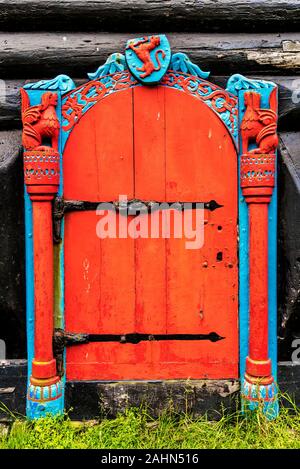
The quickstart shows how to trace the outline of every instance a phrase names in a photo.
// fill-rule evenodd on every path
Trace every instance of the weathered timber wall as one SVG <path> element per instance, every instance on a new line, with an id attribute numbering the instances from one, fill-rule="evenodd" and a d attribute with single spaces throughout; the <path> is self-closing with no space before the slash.
<path id="1" fill-rule="evenodd" d="M 209 32 L 226 31 L 238 32 L 271 31 L 275 32 L 294 31 L 299 31 L 300 19 L 299 0 L 293 0 L 158 0 L 88 0 L 73 0 L 69 1 L 61 0 L 0 0 L 0 29 L 9 31 L 38 31 L 42 30 L 85 31 L 100 31 L 121 32 L 154 30 L 158 32 L 181 31 L 186 32 Z"/>
<path id="2" fill-rule="evenodd" d="M 73 76 L 85 76 L 88 71 L 92 71 L 105 61 L 110 54 L 117 51 L 124 51 L 124 47 L 128 38 L 134 38 L 138 33 L 92 33 L 52 32 L 2 33 L 0 35 L 0 75 L 4 78 L 26 77 L 31 78 L 42 75 L 52 76 L 63 71 Z M 192 61 L 196 62 L 204 69 L 211 70 L 214 74 L 247 73 L 289 75 L 300 72 L 300 33 L 281 33 L 251 34 L 239 33 L 235 34 L 183 33 L 168 33 L 168 36 L 173 52 L 181 51 L 187 53 Z"/>
<path id="3" fill-rule="evenodd" d="M 6 352 L 8 357 L 12 358 L 25 357 L 26 350 L 25 321 L 25 291 L 24 258 L 24 227 L 23 204 L 23 187 L 22 160 L 20 152 L 20 146 L 21 130 L 0 130 L 0 137 L 0 261 L 0 338 L 6 342 Z"/>
<path id="4" fill-rule="evenodd" d="M 299 100 L 293 100 L 292 98 L 295 91 L 295 84 L 298 76 L 275 76 L 270 77 L 262 75 L 248 75 L 249 78 L 258 78 L 275 80 L 279 88 L 279 120 L 280 130 L 292 130 L 293 127 L 297 128 L 298 124 L 297 119 L 300 119 L 300 91 L 299 94 Z M 0 130 L 4 129 L 21 128 L 21 119 L 20 108 L 21 104 L 20 93 L 20 89 L 26 82 L 32 80 L 16 79 L 6 79 L 0 89 Z M 209 79 L 220 86 L 225 87 L 229 76 L 211 75 Z M 87 79 L 73 79 L 78 86 Z M 39 81 L 41 78 L 34 77 L 34 81 Z M 299 85 L 300 87 L 300 78 Z"/>
<path id="5" fill-rule="evenodd" d="M 278 180 L 279 211 L 278 216 L 279 220 L 278 229 L 278 266 L 279 280 L 278 297 L 279 301 L 278 316 L 278 321 L 279 355 L 281 359 L 291 360 L 291 354 L 294 349 L 299 346 L 299 342 L 293 343 L 294 339 L 300 339 L 300 226 L 300 132 L 289 132 L 281 132 L 280 147 L 280 160 Z"/>

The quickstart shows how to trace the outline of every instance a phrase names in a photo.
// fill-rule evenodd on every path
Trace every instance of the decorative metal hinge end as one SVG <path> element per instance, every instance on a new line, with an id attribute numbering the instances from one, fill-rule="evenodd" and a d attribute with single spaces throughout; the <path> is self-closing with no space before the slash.
<path id="1" fill-rule="evenodd" d="M 89 342 L 88 334 L 76 333 L 67 332 L 62 329 L 58 328 L 54 330 L 53 343 L 53 352 L 56 359 L 57 367 L 57 372 L 59 376 L 63 376 L 64 372 L 63 363 L 63 356 L 65 347 L 69 345 L 75 345 L 84 344 Z"/>

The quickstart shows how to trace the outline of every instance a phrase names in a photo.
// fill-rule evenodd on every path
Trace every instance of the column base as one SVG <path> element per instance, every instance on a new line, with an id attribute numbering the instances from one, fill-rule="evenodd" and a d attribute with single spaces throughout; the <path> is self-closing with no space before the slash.
<path id="1" fill-rule="evenodd" d="M 26 414 L 29 419 L 36 419 L 50 415 L 59 415 L 63 413 L 64 409 L 63 389 L 64 385 L 62 381 L 58 380 L 54 383 L 49 382 L 44 384 L 41 379 L 39 384 L 37 384 L 37 379 L 33 384 L 30 380 L 28 387 L 26 406 Z"/>
<path id="2" fill-rule="evenodd" d="M 258 378 L 256 382 L 249 382 L 247 379 L 243 378 L 241 384 L 241 396 L 242 412 L 249 410 L 251 411 L 261 409 L 269 421 L 277 417 L 279 413 L 278 392 L 277 384 L 273 381 L 267 384 L 263 384 Z"/>

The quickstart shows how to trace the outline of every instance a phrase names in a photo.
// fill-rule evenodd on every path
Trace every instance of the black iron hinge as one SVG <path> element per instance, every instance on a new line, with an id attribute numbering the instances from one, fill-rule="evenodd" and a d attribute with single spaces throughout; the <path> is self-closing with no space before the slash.
<path id="1" fill-rule="evenodd" d="M 58 328 L 54 330 L 53 343 L 53 352 L 56 359 L 57 369 L 58 376 L 63 376 L 64 372 L 63 365 L 63 360 L 64 350 L 66 346 L 73 345 L 83 344 L 89 342 L 88 338 L 88 334 L 71 333 Z"/>
<path id="2" fill-rule="evenodd" d="M 149 201 L 134 199 L 126 201 L 94 202 L 75 200 L 66 200 L 59 196 L 54 198 L 53 207 L 53 222 L 54 242 L 59 243 L 61 240 L 61 222 L 65 214 L 65 213 L 75 211 L 96 211 L 100 204 L 102 204 L 102 209 L 104 210 L 115 209 L 119 214 L 135 216 L 142 213 L 153 212 L 156 210 L 163 210 L 171 208 L 180 211 L 188 209 L 196 209 L 201 204 L 205 210 L 213 211 L 223 206 L 213 200 L 206 202 L 179 202 L 181 201 L 165 203 L 151 200 Z"/>
<path id="3" fill-rule="evenodd" d="M 92 342 L 117 342 L 121 344 L 131 344 L 136 345 L 144 341 L 198 341 L 207 340 L 212 342 L 216 342 L 225 339 L 215 332 L 213 332 L 206 334 L 158 334 L 136 333 L 118 334 L 97 334 L 75 333 L 66 332 L 61 329 L 55 329 L 54 338 L 54 353 L 57 363 L 57 370 L 59 375 L 62 376 L 63 372 L 63 355 L 65 347 L 70 346 L 85 344 Z"/>

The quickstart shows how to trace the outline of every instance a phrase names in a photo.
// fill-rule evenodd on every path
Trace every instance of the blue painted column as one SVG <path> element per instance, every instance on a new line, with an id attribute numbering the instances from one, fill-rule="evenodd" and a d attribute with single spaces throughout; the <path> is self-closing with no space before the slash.
<path id="1" fill-rule="evenodd" d="M 260 385 L 250 386 L 244 379 L 246 368 L 246 359 L 249 354 L 249 322 L 250 318 L 249 291 L 249 210 L 242 191 L 240 177 L 239 181 L 239 263 L 240 267 L 239 276 L 240 344 L 240 371 L 242 391 L 242 402 L 243 408 L 247 407 L 253 410 L 261 405 L 268 418 L 274 418 L 278 413 L 277 388 L 277 337 L 276 324 L 277 310 L 276 298 L 277 294 L 276 281 L 277 257 L 276 259 L 277 223 L 276 215 L 277 211 L 276 164 L 273 173 L 275 184 L 268 208 L 268 239 L 267 244 L 268 280 L 268 354 L 271 364 L 271 373 L 274 383 L 270 386 Z M 251 91 L 260 94 L 260 110 L 269 109 L 277 113 L 277 89 L 274 83 L 266 81 L 250 80 L 240 75 L 234 75 L 228 81 L 227 90 L 239 97 L 239 125 L 241 126 L 246 110 L 245 101 L 245 93 Z M 241 158 L 243 153 L 241 128 L 240 127 L 239 138 L 239 174 L 241 174 Z M 253 151 L 259 145 L 255 139 L 249 139 L 248 151 Z M 249 397 L 252 399 L 244 399 L 244 395 Z"/>
<path id="2" fill-rule="evenodd" d="M 25 191 L 25 231 L 26 253 L 26 294 L 27 328 L 28 368 L 28 386 L 26 412 L 28 417 L 32 419 L 38 418 L 49 414 L 56 415 L 63 412 L 64 408 L 64 377 L 60 378 L 56 378 L 52 384 L 45 385 L 45 379 L 34 379 L 32 365 L 33 361 L 36 368 L 39 363 L 34 361 L 35 355 L 35 342 L 34 338 L 35 324 L 35 300 L 34 277 L 34 258 L 33 254 L 34 250 L 32 208 L 32 202 L 26 190 Z M 76 85 L 67 77 L 62 75 L 50 81 L 43 81 L 33 84 L 27 84 L 24 88 L 28 97 L 29 101 L 28 105 L 35 111 L 34 106 L 40 106 L 42 95 L 49 90 L 54 91 L 58 98 L 56 109 L 57 119 L 61 122 L 61 96 L 63 91 L 68 91 Z M 31 161 L 29 153 L 25 151 L 25 179 L 28 172 L 33 171 L 34 168 L 30 169 L 29 165 L 39 165 L 34 170 L 41 171 L 44 165 Z M 61 289 L 57 288 L 52 292 L 52 296 L 55 308 L 59 305 L 61 315 L 54 312 L 62 321 L 63 315 L 62 298 L 54 298 L 55 294 L 60 296 Z M 59 133 L 58 149 L 60 172 L 62 175 L 61 140 L 61 130 Z M 60 275 L 60 269 L 58 265 L 55 269 L 55 277 L 54 282 L 56 286 L 59 282 L 63 284 L 63 279 Z M 62 194 L 62 181 L 57 188 L 58 192 Z M 53 161 L 49 160 L 47 165 L 54 165 Z M 26 111 L 23 104 L 23 113 Z M 55 326 L 61 327 L 61 323 Z M 54 318 L 52 322 L 56 322 Z"/>

